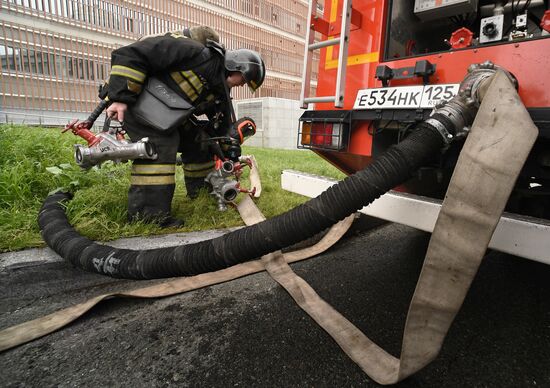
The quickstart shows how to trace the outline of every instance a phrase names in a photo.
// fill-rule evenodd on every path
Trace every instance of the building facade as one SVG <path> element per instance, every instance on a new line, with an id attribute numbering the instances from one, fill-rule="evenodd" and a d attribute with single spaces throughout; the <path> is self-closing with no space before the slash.
<path id="1" fill-rule="evenodd" d="M 98 103 L 97 90 L 110 73 L 110 54 L 113 49 L 130 43 L 145 35 L 165 33 L 197 25 L 207 25 L 219 32 L 223 44 L 229 49 L 247 48 L 260 52 L 268 69 L 265 83 L 253 97 L 247 88 L 237 88 L 233 95 L 236 100 L 263 97 L 270 97 L 295 100 L 299 98 L 308 6 L 304 0 L 1 0 L 0 5 L 0 54 L 2 65 L 0 84 L 0 122 L 21 122 L 57 125 L 62 124 L 72 117 L 86 118 Z"/>

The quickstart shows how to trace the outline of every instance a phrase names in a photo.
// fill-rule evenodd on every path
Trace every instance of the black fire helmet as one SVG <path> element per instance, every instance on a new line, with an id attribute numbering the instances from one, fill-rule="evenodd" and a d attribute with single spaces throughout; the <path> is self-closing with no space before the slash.
<path id="1" fill-rule="evenodd" d="M 265 65 L 260 55 L 255 51 L 247 49 L 238 49 L 236 50 L 227 50 L 225 54 L 225 69 L 231 72 L 236 71 L 241 73 L 252 92 L 255 92 L 262 84 L 264 80 L 266 71 L 265 70 Z"/>

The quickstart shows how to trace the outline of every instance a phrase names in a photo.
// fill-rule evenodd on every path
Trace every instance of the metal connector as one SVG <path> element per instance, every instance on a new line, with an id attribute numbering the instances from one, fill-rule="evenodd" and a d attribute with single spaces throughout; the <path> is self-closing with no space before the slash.
<path id="1" fill-rule="evenodd" d="M 215 197 L 218 203 L 218 210 L 223 211 L 227 210 L 227 203 L 234 201 L 240 191 L 239 188 L 239 182 L 229 178 L 235 175 L 235 167 L 233 161 L 227 160 L 222 163 L 220 168 L 213 171 L 208 174 L 205 179 L 212 187 L 211 195 Z"/>
<path id="2" fill-rule="evenodd" d="M 125 162 L 129 160 L 140 159 L 150 159 L 154 160 L 158 157 L 154 145 L 150 143 L 148 138 L 144 138 L 137 142 L 132 142 L 125 140 L 119 140 L 114 135 L 104 132 L 95 136 L 100 140 L 95 146 L 88 147 L 76 143 L 74 156 L 76 163 L 81 167 L 87 169 L 99 164 L 110 159 L 116 163 Z"/>
<path id="3" fill-rule="evenodd" d="M 450 100 L 439 105 L 433 110 L 429 118 L 426 122 L 434 127 L 442 136 L 446 144 L 450 144 L 456 137 L 461 137 L 468 132 L 470 126 L 473 122 L 478 110 L 486 90 L 497 70 L 501 70 L 507 75 L 517 88 L 517 80 L 507 71 L 495 65 L 491 61 L 487 61 L 481 64 L 473 64 L 469 66 L 468 73 L 460 85 L 458 94 Z"/>

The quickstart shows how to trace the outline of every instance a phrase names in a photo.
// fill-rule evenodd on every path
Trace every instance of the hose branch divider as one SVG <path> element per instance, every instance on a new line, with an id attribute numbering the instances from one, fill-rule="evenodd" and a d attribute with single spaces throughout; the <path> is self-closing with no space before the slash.
<path id="1" fill-rule="evenodd" d="M 89 271 L 114 277 L 137 279 L 147 279 L 194 275 L 219 270 L 260 257 L 306 239 L 322 231 L 372 202 L 386 192 L 409 179 L 417 169 L 427 163 L 472 123 L 489 80 L 496 71 L 496 67 L 490 63 L 470 67 L 458 95 L 445 104 L 436 108 L 429 119 L 419 124 L 414 132 L 398 144 L 391 147 L 382 155 L 364 169 L 346 178 L 317 197 L 283 214 L 260 223 L 243 228 L 214 239 L 193 244 L 164 248 L 141 250 L 120 249 L 96 243 L 78 233 L 70 224 L 65 213 L 63 202 L 69 200 L 71 195 L 67 193 L 56 193 L 47 197 L 39 213 L 38 220 L 44 241 L 58 254 L 76 266 Z"/>

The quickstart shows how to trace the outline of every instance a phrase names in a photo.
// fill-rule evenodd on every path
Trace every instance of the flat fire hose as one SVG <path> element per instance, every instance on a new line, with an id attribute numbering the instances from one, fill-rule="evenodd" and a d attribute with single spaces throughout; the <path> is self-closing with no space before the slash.
<path id="1" fill-rule="evenodd" d="M 248 160 L 251 164 L 250 173 L 249 177 L 250 183 L 250 187 L 254 189 L 254 194 L 252 195 L 256 198 L 259 198 L 261 194 L 262 190 L 261 182 L 258 165 L 254 155 L 243 155 L 241 159 Z"/>
<path id="2" fill-rule="evenodd" d="M 488 246 L 489 242 L 520 171 L 536 139 L 538 131 L 511 83 L 503 72 L 498 72 L 491 83 L 461 153 L 432 235 L 423 267 L 410 305 L 405 327 L 400 358 L 394 357 L 365 336 L 361 331 L 316 294 L 309 284 L 293 272 L 280 253 L 272 253 L 262 258 L 269 274 L 286 289 L 302 309 L 310 315 L 324 330 L 328 332 L 348 356 L 361 367 L 364 372 L 379 384 L 394 384 L 413 374 L 431 362 L 438 354 L 451 324 L 459 310 Z M 251 204 L 243 204 L 238 209 L 248 225 L 264 220 L 260 212 Z"/>
<path id="3" fill-rule="evenodd" d="M 76 305 L 63 309 L 42 317 L 10 327 L 0 331 L 0 352 L 20 345 L 51 333 L 61 328 L 77 319 L 103 300 L 116 297 L 151 298 L 166 297 L 229 281 L 265 270 L 263 260 L 255 260 L 214 272 L 206 273 L 190 277 L 175 278 L 162 283 L 125 292 L 118 292 L 103 294 Z M 290 263 L 300 261 L 322 253 L 336 243 L 347 231 L 353 222 L 355 215 L 351 215 L 337 224 L 333 225 L 326 235 L 317 243 L 309 247 L 284 254 L 284 258 Z M 250 201 L 245 201 L 257 210 L 249 196 L 244 197 Z"/>

